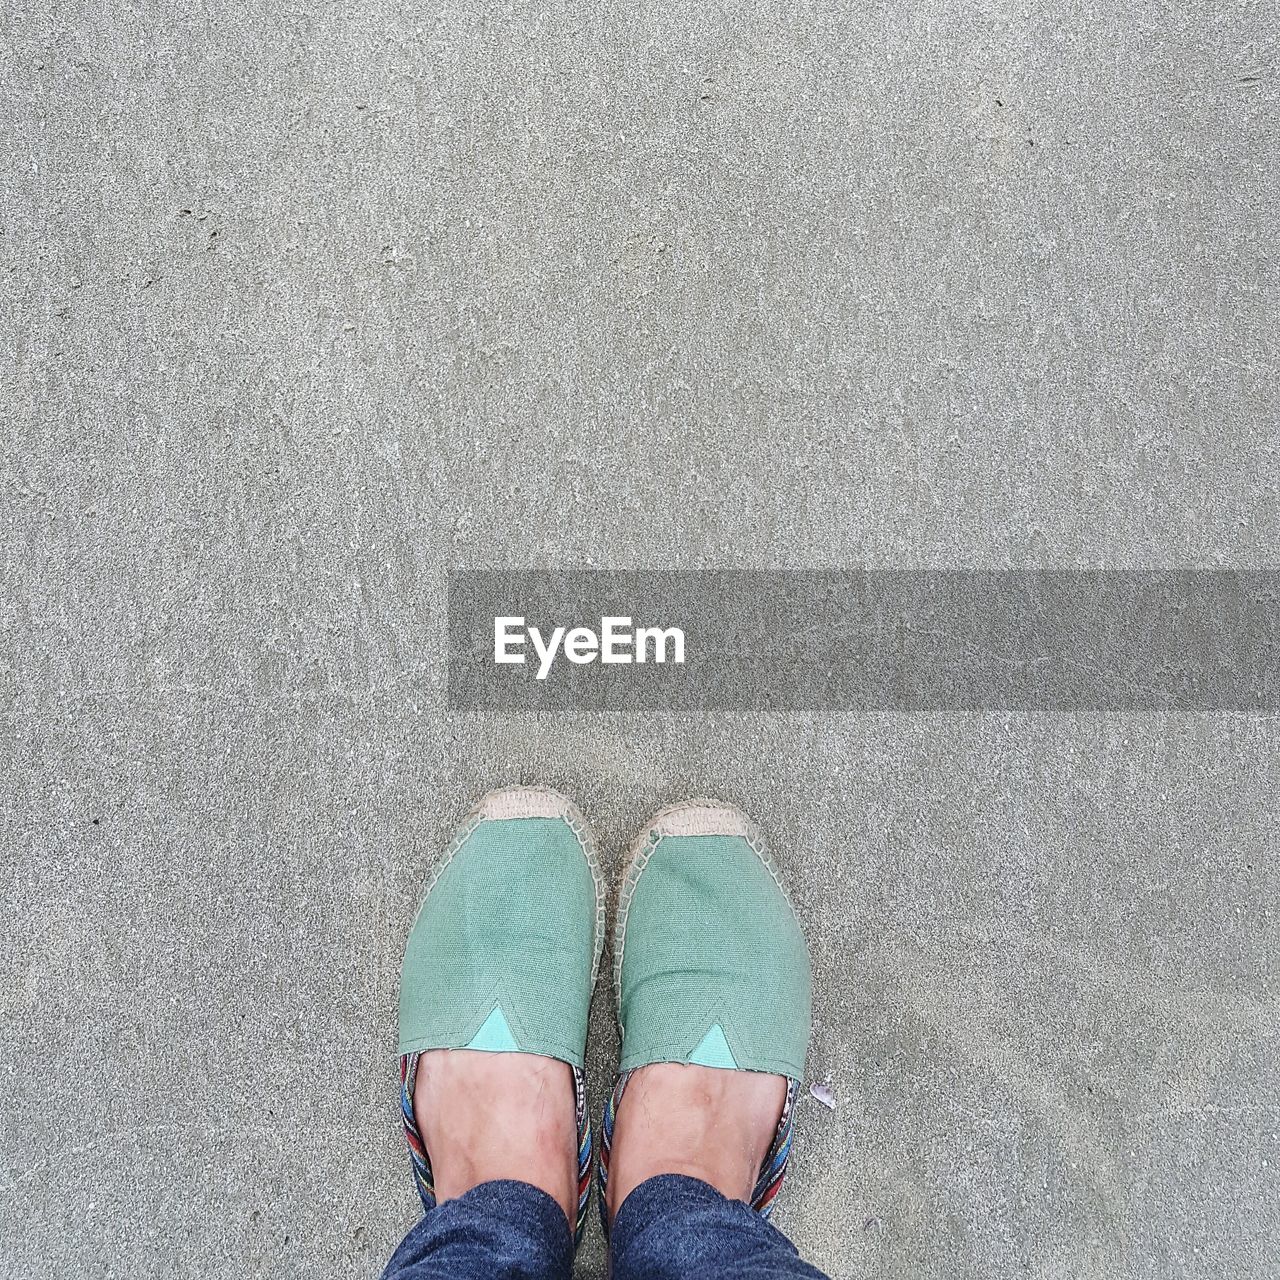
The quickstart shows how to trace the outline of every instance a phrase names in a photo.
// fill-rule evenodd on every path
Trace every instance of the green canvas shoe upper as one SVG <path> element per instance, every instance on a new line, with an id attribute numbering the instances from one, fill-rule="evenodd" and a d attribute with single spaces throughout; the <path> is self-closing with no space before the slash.
<path id="1" fill-rule="evenodd" d="M 679 1062 L 784 1075 L 795 1081 L 802 1079 L 810 1030 L 810 966 L 804 938 L 775 866 L 759 833 L 738 809 L 700 799 L 662 811 L 637 837 L 621 894 L 615 934 L 614 979 L 622 1036 L 621 1071 L 657 1062 Z"/>
<path id="2" fill-rule="evenodd" d="M 605 891 L 594 848 L 580 813 L 567 798 L 544 788 L 512 788 L 487 794 L 470 812 L 431 874 L 406 947 L 400 994 L 400 1106 L 414 1180 L 425 1210 L 437 1204 L 431 1158 L 417 1123 L 414 1096 L 420 1054 L 437 1048 L 530 1053 L 560 1059 L 571 1066 L 576 1109 L 578 1206 L 573 1225 L 575 1242 L 581 1240 L 586 1222 L 593 1148 L 583 1067 L 589 1005 L 603 943 Z"/>
<path id="3" fill-rule="evenodd" d="M 406 947 L 399 1004 L 400 1054 L 443 1048 L 529 1052 L 555 1058 L 582 1068 L 590 999 L 603 941 L 605 894 L 594 849 L 581 815 L 567 798 L 546 789 L 510 788 L 485 796 L 465 820 L 431 876 Z"/>

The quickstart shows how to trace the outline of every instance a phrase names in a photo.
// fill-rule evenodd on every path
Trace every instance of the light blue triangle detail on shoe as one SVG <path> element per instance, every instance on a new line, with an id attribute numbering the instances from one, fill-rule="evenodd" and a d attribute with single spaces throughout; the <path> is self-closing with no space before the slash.
<path id="1" fill-rule="evenodd" d="M 465 1047 L 468 1049 L 497 1052 L 519 1052 L 520 1048 L 499 1005 L 495 1005 L 476 1035 Z"/>
<path id="2" fill-rule="evenodd" d="M 689 1057 L 690 1063 L 711 1067 L 738 1069 L 738 1064 L 730 1049 L 721 1026 L 717 1023 L 712 1025 Z"/>

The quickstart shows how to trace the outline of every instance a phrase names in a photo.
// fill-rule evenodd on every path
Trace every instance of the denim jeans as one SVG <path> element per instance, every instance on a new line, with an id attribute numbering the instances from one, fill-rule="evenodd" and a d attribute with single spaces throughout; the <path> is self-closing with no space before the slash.
<path id="1" fill-rule="evenodd" d="M 827 1280 L 820 1272 L 800 1259 L 792 1243 L 742 1202 L 729 1200 L 703 1181 L 679 1175 L 663 1175 L 644 1182 L 627 1196 L 609 1233 L 612 1280 Z M 563 1211 L 547 1193 L 519 1181 L 492 1181 L 436 1207 L 414 1226 L 388 1263 L 382 1280 L 569 1280 L 573 1263 L 572 1237 Z"/>

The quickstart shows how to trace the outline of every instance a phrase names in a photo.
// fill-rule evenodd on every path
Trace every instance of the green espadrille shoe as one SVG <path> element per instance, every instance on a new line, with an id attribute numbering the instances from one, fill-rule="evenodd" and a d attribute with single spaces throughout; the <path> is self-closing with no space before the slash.
<path id="1" fill-rule="evenodd" d="M 810 964 L 800 925 L 761 834 L 739 810 L 712 800 L 694 800 L 660 811 L 636 837 L 621 892 L 614 934 L 614 985 L 622 1036 L 621 1073 L 605 1111 L 599 1175 L 603 1216 L 614 1118 L 631 1072 L 650 1063 L 672 1062 L 783 1075 L 789 1088 L 776 1134 L 752 1195 L 752 1206 L 767 1217 L 784 1177 L 791 1146 L 794 1103 L 804 1071 L 811 1016 Z"/>
<path id="2" fill-rule="evenodd" d="M 425 1208 L 436 1205 L 430 1160 L 414 1117 L 413 1096 L 420 1053 L 441 1048 L 533 1053 L 564 1061 L 572 1067 L 577 1107 L 579 1175 L 579 1200 L 575 1237 L 581 1239 L 590 1189 L 591 1138 L 583 1069 L 589 1005 L 603 943 L 605 891 L 593 842 L 581 814 L 566 797 L 545 788 L 510 788 L 489 793 L 476 804 L 433 869 L 406 947 L 402 973 L 399 1011 L 402 1118 L 416 1184 Z"/>

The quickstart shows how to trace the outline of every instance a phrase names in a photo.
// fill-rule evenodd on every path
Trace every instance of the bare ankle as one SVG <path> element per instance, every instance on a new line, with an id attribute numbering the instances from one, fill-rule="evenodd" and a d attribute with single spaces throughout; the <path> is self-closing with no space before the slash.
<path id="1" fill-rule="evenodd" d="M 786 1097 L 786 1077 L 679 1064 L 653 1064 L 636 1071 L 627 1084 L 615 1122 L 606 1207 L 611 1218 L 632 1190 L 650 1177 L 672 1173 L 698 1178 L 732 1199 L 749 1201 L 762 1163 L 768 1153 Z"/>
<path id="2" fill-rule="evenodd" d="M 421 1056 L 414 1095 L 414 1113 L 432 1164 L 438 1202 L 458 1197 L 480 1183 L 501 1179 L 524 1181 L 548 1193 L 560 1204 L 572 1226 L 577 1214 L 577 1144 L 572 1069 L 561 1061 L 529 1054 L 436 1049 Z"/>

